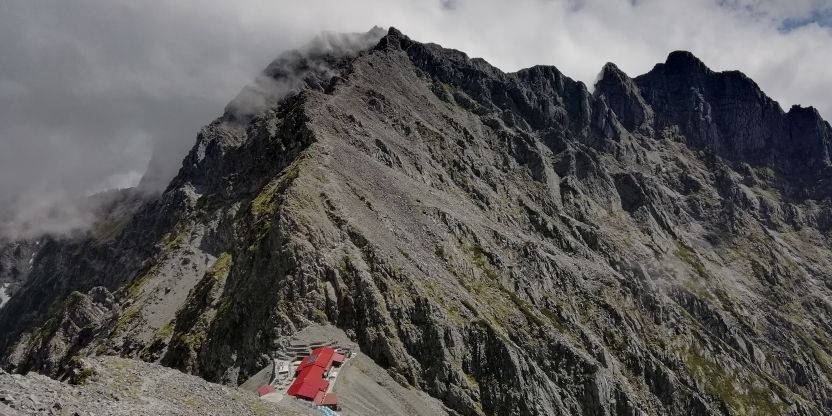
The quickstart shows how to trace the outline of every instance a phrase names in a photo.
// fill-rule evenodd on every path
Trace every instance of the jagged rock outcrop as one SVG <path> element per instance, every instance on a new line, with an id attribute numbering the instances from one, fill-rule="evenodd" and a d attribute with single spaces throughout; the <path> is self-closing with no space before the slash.
<path id="1" fill-rule="evenodd" d="M 252 88 L 233 101 L 223 116 L 202 130 L 177 177 L 161 196 L 145 203 L 112 238 L 46 242 L 26 284 L 0 313 L 0 342 L 8 370 L 54 372 L 74 354 L 43 357 L 41 348 L 57 339 L 79 339 L 75 331 L 49 331 L 51 320 L 69 315 L 69 328 L 90 328 L 84 342 L 73 341 L 75 355 L 110 352 L 173 366 L 214 381 L 235 385 L 264 366 L 280 338 L 312 323 L 335 323 L 398 381 L 423 390 L 458 414 L 708 415 L 713 414 L 820 415 L 832 411 L 832 308 L 829 304 L 832 212 L 828 165 L 829 125 L 813 111 L 796 108 L 786 113 L 740 72 L 714 73 L 689 53 L 675 52 L 647 74 L 632 79 L 612 65 L 605 66 L 594 91 L 545 65 L 507 74 L 464 53 L 417 42 L 391 28 L 386 34 L 374 31 L 340 47 L 299 52 L 279 58 Z M 63 300 L 73 292 L 87 293 L 100 285 L 113 294 L 112 306 L 79 313 Z M 271 90 L 262 85 L 290 86 Z"/>
<path id="2" fill-rule="evenodd" d="M 4 306 L 8 300 L 27 279 L 39 247 L 39 241 L 30 241 L 22 240 L 8 241 L 4 239 L 0 239 L 0 307 Z"/>
<path id="3" fill-rule="evenodd" d="M 813 108 L 804 109 L 796 106 L 785 114 L 780 106 L 762 92 L 756 83 L 738 71 L 715 73 L 689 52 L 678 51 L 670 54 L 665 63 L 656 65 L 651 71 L 635 79 L 643 97 L 653 108 L 660 109 L 658 124 L 660 128 L 676 126 L 689 144 L 695 147 L 708 149 L 721 157 L 770 165 L 790 173 L 810 174 L 829 167 L 830 127 Z"/>
<path id="4" fill-rule="evenodd" d="M 643 128 L 653 126 L 654 120 L 653 110 L 644 100 L 638 87 L 633 80 L 624 73 L 613 63 L 608 63 L 603 67 L 595 86 L 596 90 L 595 95 L 604 98 L 625 129 L 632 132 L 638 132 Z"/>

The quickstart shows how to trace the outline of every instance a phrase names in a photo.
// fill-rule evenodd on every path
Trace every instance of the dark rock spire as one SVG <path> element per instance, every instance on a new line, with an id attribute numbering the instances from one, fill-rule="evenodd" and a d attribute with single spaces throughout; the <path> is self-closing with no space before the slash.
<path id="1" fill-rule="evenodd" d="M 622 125 L 629 131 L 633 131 L 646 124 L 653 123 L 653 111 L 641 96 L 640 92 L 634 81 L 622 71 L 614 63 L 607 63 L 603 68 L 598 80 L 595 85 L 595 96 L 604 97 L 610 107 L 617 116 Z"/>

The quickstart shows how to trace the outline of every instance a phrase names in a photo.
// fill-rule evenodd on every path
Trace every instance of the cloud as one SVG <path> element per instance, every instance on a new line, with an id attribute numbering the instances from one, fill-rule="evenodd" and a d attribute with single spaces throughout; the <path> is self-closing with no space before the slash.
<path id="1" fill-rule="evenodd" d="M 222 113 L 226 104 L 282 51 L 301 46 L 320 31 L 363 32 L 374 26 L 395 26 L 416 40 L 434 42 L 479 56 L 508 72 L 540 63 L 554 65 L 569 76 L 591 84 L 603 64 L 611 60 L 631 75 L 644 73 L 676 48 L 690 50 L 715 70 L 741 69 L 785 108 L 797 103 L 816 106 L 828 119 L 832 119 L 832 98 L 827 93 L 832 77 L 828 57 L 832 51 L 832 29 L 829 25 L 830 0 L 520 0 L 513 1 L 481 0 L 367 0 L 339 1 L 243 0 L 232 2 L 214 0 L 148 1 L 106 0 L 10 0 L 0 6 L 0 168 L 0 207 L 17 207 L 34 195 L 84 195 L 108 186 L 131 186 L 151 163 L 155 187 L 161 187 L 176 170 L 200 127 Z"/>
<path id="2" fill-rule="evenodd" d="M 275 104 L 290 92 L 312 83 L 327 83 L 338 71 L 331 66 L 327 57 L 338 59 L 355 56 L 360 52 L 373 47 L 388 32 L 377 26 L 366 32 L 340 33 L 324 31 L 307 44 L 282 54 L 272 62 L 226 106 L 225 112 L 230 113 L 239 118 L 244 118 Z"/>
<path id="3" fill-rule="evenodd" d="M 808 13 L 808 15 L 801 16 L 785 19 L 781 26 L 781 30 L 786 31 L 790 31 L 804 26 L 815 25 L 821 27 L 832 27 L 832 6 L 824 8 L 815 9 Z"/>
<path id="4" fill-rule="evenodd" d="M 0 222 L 0 243 L 4 242 L 5 238 L 20 239 L 37 239 L 45 234 L 56 235 L 69 235 L 88 229 L 93 226 L 107 204 L 116 200 L 121 195 L 112 193 L 98 194 L 91 197 L 80 196 L 69 192 L 45 188 L 25 193 L 11 203 L 10 208 Z"/>

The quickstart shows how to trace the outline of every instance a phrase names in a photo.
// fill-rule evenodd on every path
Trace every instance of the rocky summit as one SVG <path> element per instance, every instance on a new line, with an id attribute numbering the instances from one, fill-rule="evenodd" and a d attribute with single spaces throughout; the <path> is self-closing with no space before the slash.
<path id="1" fill-rule="evenodd" d="M 0 310 L 0 354 L 5 371 L 68 378 L 79 358 L 108 354 L 160 364 L 217 383 L 238 386 L 270 363 L 282 340 L 312 325 L 334 324 L 397 384 L 433 397 L 451 415 L 832 415 L 832 129 L 811 106 L 784 110 L 741 72 L 714 72 L 689 52 L 674 52 L 649 72 L 633 78 L 607 63 L 593 87 L 571 79 L 552 66 L 537 66 L 509 74 L 462 52 L 412 40 L 398 31 L 376 29 L 361 35 L 324 35 L 304 49 L 282 55 L 213 122 L 200 131 L 177 176 L 162 194 L 131 198 L 129 209 L 111 209 L 88 232 L 70 237 L 45 236 L 32 243 L 4 243 L 3 264 L 17 266 L 14 294 Z"/>

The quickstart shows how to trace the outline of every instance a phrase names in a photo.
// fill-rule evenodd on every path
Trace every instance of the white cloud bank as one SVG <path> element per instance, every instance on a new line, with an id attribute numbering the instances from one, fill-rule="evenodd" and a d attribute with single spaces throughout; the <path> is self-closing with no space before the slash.
<path id="1" fill-rule="evenodd" d="M 832 82 L 832 17 L 832 0 L 398 0 L 240 0 L 232 2 L 215 0 L 142 1 L 112 0 L 8 0 L 0 6 L 0 178 L 0 207 L 20 206 L 9 201 L 36 200 L 39 193 L 76 195 L 98 190 L 103 185 L 131 186 L 145 169 L 155 146 L 159 165 L 167 175 L 174 173 L 200 126 L 220 114 L 226 103 L 281 51 L 300 46 L 322 30 L 350 32 L 367 31 L 374 25 L 395 26 L 415 40 L 434 42 L 479 56 L 508 72 L 537 64 L 553 64 L 566 74 L 590 85 L 604 63 L 612 61 L 632 76 L 646 72 L 674 49 L 690 50 L 715 70 L 742 69 L 785 108 L 797 103 L 816 106 L 827 119 L 832 119 L 832 98 L 827 92 Z"/>

